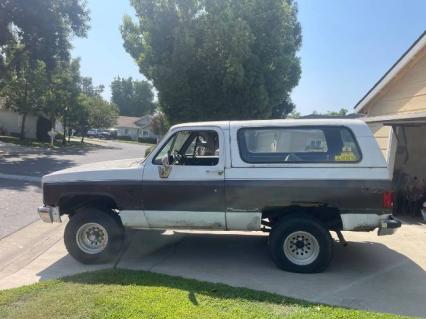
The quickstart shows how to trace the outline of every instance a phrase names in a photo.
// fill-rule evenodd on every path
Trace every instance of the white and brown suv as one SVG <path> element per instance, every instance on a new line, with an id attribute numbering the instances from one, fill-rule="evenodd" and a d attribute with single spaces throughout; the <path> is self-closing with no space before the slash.
<path id="1" fill-rule="evenodd" d="M 48 222 L 59 222 L 63 213 L 70 216 L 65 232 L 65 244 L 70 254 L 80 261 L 86 263 L 102 262 L 118 255 L 126 228 L 149 229 L 183 229 L 265 231 L 270 232 L 269 248 L 274 261 L 281 269 L 298 272 L 318 272 L 324 270 L 332 258 L 333 242 L 329 231 L 336 231 L 342 240 L 341 231 L 369 231 L 379 228 L 379 235 L 391 233 L 402 224 L 391 216 L 392 206 L 391 179 L 387 165 L 371 132 L 366 124 L 357 120 L 270 120 L 266 121 L 237 121 L 188 123 L 174 126 L 147 158 L 96 163 L 59 171 L 42 177 L 44 206 L 38 209 L 41 218 Z"/>

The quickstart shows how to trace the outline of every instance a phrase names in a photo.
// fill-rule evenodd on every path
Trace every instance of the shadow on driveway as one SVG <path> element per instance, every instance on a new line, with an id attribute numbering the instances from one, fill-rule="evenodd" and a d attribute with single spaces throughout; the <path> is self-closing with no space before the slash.
<path id="1" fill-rule="evenodd" d="M 332 304 L 354 308 L 408 315 L 426 316 L 426 308 L 424 304 L 426 297 L 426 275 L 423 268 L 410 259 L 385 245 L 368 241 L 350 241 L 348 247 L 344 248 L 338 244 L 335 245 L 335 258 L 326 272 L 318 274 L 295 274 L 278 270 L 268 257 L 267 238 L 264 234 L 254 233 L 198 233 L 178 231 L 172 236 L 166 232 L 133 231 L 127 250 L 116 263 L 116 268 L 150 271 L 206 281 L 224 283 L 232 286 L 243 287 L 275 293 L 285 296 L 321 303 Z M 43 279 L 53 278 L 71 263 L 79 264 L 66 256 L 37 274 Z M 96 270 L 96 267 L 85 266 L 84 271 Z M 150 245 L 156 245 L 158 249 L 150 249 Z M 122 284 L 139 284 L 131 281 Z"/>
<path id="2" fill-rule="evenodd" d="M 33 148 L 14 146 L 9 152 L 6 146 L 6 154 L 0 154 L 0 173 L 34 176 L 42 176 L 49 173 L 74 166 L 79 163 L 79 159 L 92 153 L 118 149 L 117 147 L 102 145 L 86 145 L 74 145 L 62 148 L 52 149 L 37 147 Z M 98 161 L 102 160 L 102 157 L 98 160 Z"/>
<path id="3" fill-rule="evenodd" d="M 32 156 L 34 155 L 24 155 L 18 156 L 0 157 L 0 172 L 7 174 L 26 175 L 35 177 L 42 176 L 51 172 L 67 168 L 75 165 L 74 161 L 67 159 L 61 159 L 56 157 L 52 157 L 48 155 Z"/>

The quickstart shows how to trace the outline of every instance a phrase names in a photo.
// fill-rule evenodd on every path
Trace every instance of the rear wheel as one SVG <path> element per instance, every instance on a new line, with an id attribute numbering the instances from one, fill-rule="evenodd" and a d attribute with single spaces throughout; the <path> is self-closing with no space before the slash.
<path id="1" fill-rule="evenodd" d="M 111 260 L 118 256 L 121 249 L 124 237 L 124 229 L 118 216 L 112 214 L 97 208 L 82 208 L 76 212 L 76 214 L 72 216 L 65 229 L 64 238 L 65 245 L 70 255 L 79 261 L 86 264 L 103 263 Z"/>
<path id="2" fill-rule="evenodd" d="M 320 272 L 326 269 L 330 262 L 333 254 L 333 242 L 329 232 L 321 223 L 312 217 L 311 216 L 291 216 L 284 218 L 274 225 L 270 234 L 269 241 L 269 247 L 272 259 L 279 268 L 288 271 L 302 273 L 311 273 Z"/>

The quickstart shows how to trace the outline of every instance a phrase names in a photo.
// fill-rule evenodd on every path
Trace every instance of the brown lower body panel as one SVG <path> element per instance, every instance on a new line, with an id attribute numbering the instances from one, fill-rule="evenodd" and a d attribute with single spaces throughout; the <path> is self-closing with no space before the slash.
<path id="1" fill-rule="evenodd" d="M 391 182 L 386 180 L 236 180 L 214 181 L 175 181 L 161 180 L 157 181 L 101 181 L 91 182 L 81 181 L 61 183 L 48 183 L 43 185 L 43 196 L 45 205 L 58 206 L 62 198 L 80 195 L 106 196 L 115 201 L 119 209 L 126 210 L 160 210 L 213 212 L 236 211 L 259 211 L 267 207 L 308 206 L 325 205 L 346 210 L 363 212 L 364 210 L 381 212 L 382 208 L 382 197 L 384 191 L 389 191 L 391 187 Z"/>

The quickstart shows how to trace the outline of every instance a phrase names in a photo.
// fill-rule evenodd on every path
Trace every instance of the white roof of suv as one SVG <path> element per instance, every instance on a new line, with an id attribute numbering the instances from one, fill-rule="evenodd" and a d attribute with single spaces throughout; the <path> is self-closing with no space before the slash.
<path id="1" fill-rule="evenodd" d="M 346 126 L 352 129 L 357 136 L 370 136 L 371 132 L 367 125 L 364 121 L 357 119 L 274 119 L 272 120 L 257 120 L 235 121 L 216 121 L 194 122 L 178 124 L 172 127 L 172 129 L 188 127 L 207 126 L 212 126 L 219 127 L 223 129 L 246 127 L 279 126 Z"/>

